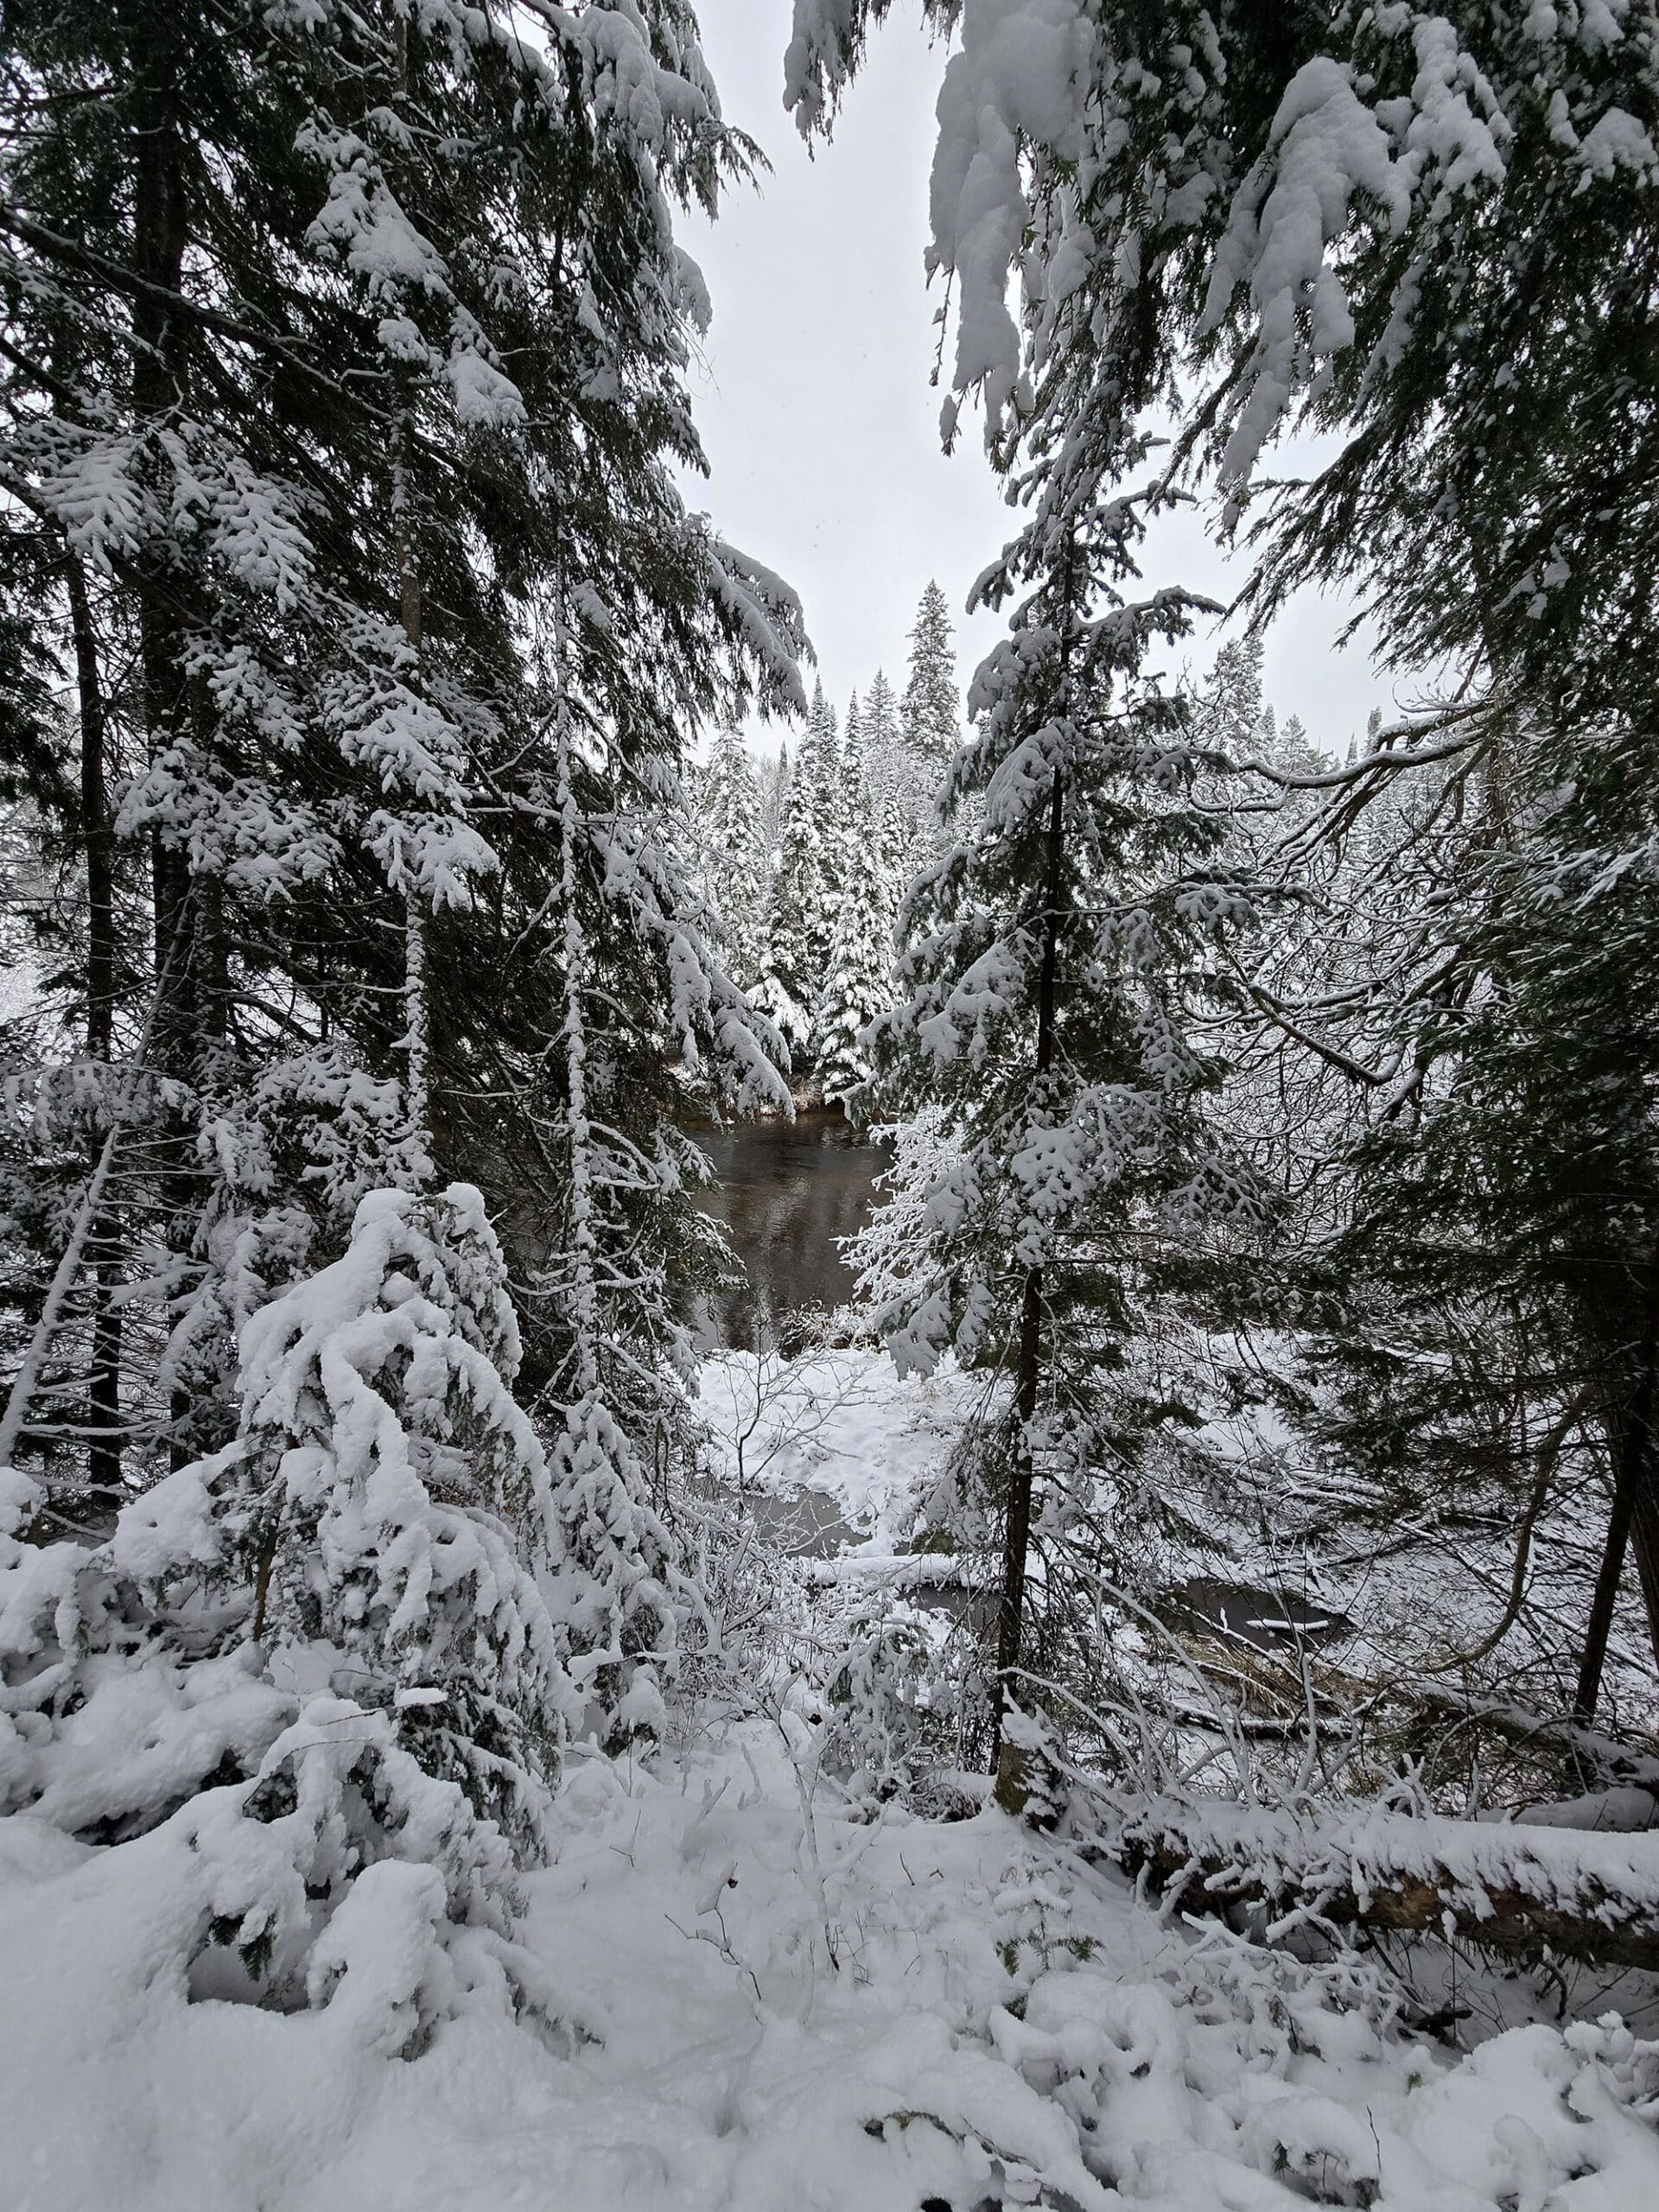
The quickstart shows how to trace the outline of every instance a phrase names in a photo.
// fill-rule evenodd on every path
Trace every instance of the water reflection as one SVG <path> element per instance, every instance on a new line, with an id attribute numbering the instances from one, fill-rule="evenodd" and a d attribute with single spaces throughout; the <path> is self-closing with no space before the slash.
<path id="1" fill-rule="evenodd" d="M 702 1302 L 696 1321 L 701 1347 L 756 1349 L 777 1344 L 786 1315 L 804 1308 L 835 1309 L 851 1295 L 854 1278 L 842 1262 L 836 1239 L 855 1234 L 868 1220 L 873 1200 L 873 1179 L 882 1168 L 884 1154 L 849 1125 L 839 1109 L 800 1109 L 794 1122 L 771 1120 L 694 1133 L 713 1163 L 721 1185 L 699 1201 L 724 1226 L 749 1281 L 723 1298 Z"/>

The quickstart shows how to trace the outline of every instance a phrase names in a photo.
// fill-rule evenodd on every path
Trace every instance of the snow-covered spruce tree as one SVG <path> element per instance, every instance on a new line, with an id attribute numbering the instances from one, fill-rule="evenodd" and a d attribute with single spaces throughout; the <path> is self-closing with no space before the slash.
<path id="1" fill-rule="evenodd" d="M 546 1798 L 572 1709 L 561 1640 L 546 1607 L 558 1550 L 546 1457 L 512 1393 L 520 1346 L 501 1253 L 476 1190 L 459 1184 L 429 1198 L 385 1189 L 361 1200 L 344 1255 L 288 1288 L 243 1324 L 238 1351 L 242 1417 L 238 1443 L 203 1483 L 232 1535 L 231 1585 L 253 1592 L 244 1631 L 277 1675 L 309 1667 L 337 1694 L 393 1716 L 397 1737 L 426 1772 L 458 1782 L 478 1810 L 528 1853 L 543 1843 Z"/>
<path id="2" fill-rule="evenodd" d="M 629 840 L 660 832 L 688 721 L 791 690 L 792 603 L 683 511 L 666 461 L 696 456 L 680 378 L 701 299 L 668 220 L 674 197 L 713 200 L 745 149 L 721 125 L 678 12 L 550 14 L 512 30 L 455 7 L 259 10 L 246 40 L 134 6 L 8 16 L 21 58 L 9 124 L 22 226 L 10 232 L 10 480 L 47 554 L 70 537 L 86 571 L 89 624 L 58 607 L 104 682 L 105 766 L 132 777 L 116 855 L 140 973 L 118 977 L 117 1045 L 133 1051 L 146 995 L 160 988 L 150 1055 L 164 1081 L 166 1128 L 123 1148 L 134 1224 L 88 1248 L 149 1286 L 155 1328 L 130 1304 L 122 1413 L 143 1452 L 218 1441 L 235 1421 L 230 1350 L 236 1315 L 301 1265 L 314 1237 L 338 1249 L 364 1181 L 408 1179 L 397 1089 L 410 1071 L 404 995 L 410 891 L 445 911 L 422 929 L 435 1164 L 480 1183 L 524 1271 L 522 1230 L 537 1058 L 563 1001 L 555 962 L 528 988 L 547 875 L 535 825 L 553 784 L 533 654 L 537 595 L 556 563 L 579 580 L 572 679 L 604 741 L 601 770 Z M 671 870 L 657 881 L 658 921 L 617 941 L 617 963 L 649 955 L 622 995 L 632 1075 L 651 1065 L 670 1003 L 669 971 L 697 936 Z M 671 1102 L 656 1073 L 626 1093 L 652 1147 Z M 318 1154 L 346 1154 L 374 1126 L 361 1177 L 307 1175 Z M 98 163 L 81 162 L 79 117 L 100 116 Z M 158 207 L 175 210 L 178 236 L 145 230 Z M 529 1372 L 548 1365 L 526 1313 Z M 232 1252 L 248 1294 L 222 1294 Z M 29 123 L 41 86 L 54 127 Z"/>
<path id="3" fill-rule="evenodd" d="M 899 710 L 905 742 L 941 778 L 956 749 L 960 733 L 960 703 L 956 678 L 954 635 L 945 597 L 938 582 L 931 580 L 924 590 L 912 630 L 908 671 Z"/>
<path id="4" fill-rule="evenodd" d="M 902 787 L 904 830 L 901 868 L 906 880 L 938 855 L 942 839 L 937 808 L 939 789 L 960 736 L 960 702 L 957 683 L 953 632 L 944 593 L 932 580 L 924 591 L 912 631 L 907 677 L 898 711 L 901 742 L 896 780 Z"/>
<path id="5" fill-rule="evenodd" d="M 791 779 L 791 766 L 786 742 L 780 741 L 775 758 L 760 761 L 758 767 L 760 814 L 760 847 L 763 858 L 767 900 L 782 837 L 788 791 Z"/>
<path id="6" fill-rule="evenodd" d="M 810 1068 L 817 1016 L 833 927 L 833 844 L 836 812 L 835 717 L 820 681 L 816 686 L 807 725 L 790 774 L 776 870 L 772 880 L 764 967 L 753 1001 L 785 1038 L 798 1072 Z"/>
<path id="7" fill-rule="evenodd" d="M 899 1359 L 930 1361 L 950 1344 L 966 1363 L 994 1364 L 1013 1384 L 1007 1419 L 988 1441 L 1005 1537 L 996 1654 L 1001 1709 L 1021 1694 L 1021 1670 L 1046 1654 L 1026 1632 L 1033 1516 L 1053 1597 L 1071 1512 L 1115 1485 L 1129 1517 L 1140 1458 L 1180 1416 L 1145 1357 L 1159 1306 L 1192 1243 L 1252 1219 L 1255 1196 L 1203 1109 L 1219 1074 L 1192 1037 L 1189 1016 L 1215 990 L 1214 933 L 1245 911 L 1218 850 L 1219 823 L 1190 793 L 1199 766 L 1182 709 L 1142 669 L 1151 644 L 1180 632 L 1192 601 L 1177 591 L 1129 601 L 1138 503 L 1108 494 L 1100 476 L 1141 457 L 1133 445 L 1094 454 L 1077 441 L 1052 458 L 1039 448 L 1029 486 L 1033 517 L 980 588 L 990 603 L 1015 599 L 1009 637 L 981 666 L 969 698 L 974 729 L 953 763 L 946 794 L 953 809 L 978 798 L 968 835 L 913 889 L 898 1008 L 876 1022 L 880 1101 L 901 1111 L 942 1106 L 961 1143 L 925 1206 L 931 1260 L 881 1323 Z"/>
<path id="8" fill-rule="evenodd" d="M 890 905 L 896 909 L 921 858 L 932 856 L 934 842 L 925 846 L 918 837 L 916 823 L 925 810 L 931 830 L 935 826 L 933 801 L 938 776 L 931 776 L 925 797 L 914 761 L 904 741 L 897 704 L 885 673 L 878 669 L 868 689 L 863 712 L 863 744 L 872 830 L 876 840 L 881 868 L 888 884 Z"/>
<path id="9" fill-rule="evenodd" d="M 870 781 L 870 767 L 867 754 L 862 712 L 856 690 L 849 696 L 842 737 L 836 817 L 836 829 L 843 844 L 866 806 Z"/>
<path id="10" fill-rule="evenodd" d="M 842 888 L 824 991 L 818 1018 L 818 1061 L 825 1103 L 840 1103 L 862 1118 L 856 1096 L 871 1071 L 863 1032 L 893 999 L 893 923 L 891 883 L 873 836 L 847 847 L 841 872 Z"/>
<path id="11" fill-rule="evenodd" d="M 799 758 L 799 776 L 810 814 L 814 861 L 805 906 L 804 942 L 807 957 L 815 982 L 815 1004 L 823 988 L 839 904 L 843 785 L 841 742 L 836 712 L 818 683 L 816 690 Z"/>
<path id="12" fill-rule="evenodd" d="M 758 978 L 768 884 L 760 790 L 752 758 L 740 733 L 728 728 L 717 734 L 708 761 L 696 780 L 696 798 L 703 894 L 711 911 L 723 924 L 728 934 L 733 978 L 746 989 Z"/>
<path id="13" fill-rule="evenodd" d="M 875 762 L 866 760 L 862 718 L 855 696 L 849 708 L 842 753 L 835 926 L 818 1017 L 817 1054 L 825 1101 L 854 1109 L 854 1095 L 870 1073 L 861 1034 L 876 1014 L 890 1004 L 895 899 L 883 846 L 880 791 L 874 781 Z"/>
<path id="14" fill-rule="evenodd" d="M 1195 705 L 1195 728 L 1206 743 L 1230 759 L 1243 762 L 1269 752 L 1273 726 L 1270 709 L 1265 705 L 1262 682 L 1262 650 L 1259 639 L 1249 635 L 1228 640 L 1221 646 Z"/>
<path id="15" fill-rule="evenodd" d="M 552 1586 L 552 1503 L 545 1457 L 510 1389 L 518 1345 L 502 1258 L 476 1191 L 457 1185 L 430 1198 L 385 1189 L 363 1199 L 344 1255 L 291 1285 L 244 1323 L 238 1341 L 238 1433 L 220 1452 L 174 1472 L 126 1506 L 103 1546 L 27 1541 L 45 1494 L 14 1469 L 0 1475 L 0 1805 L 135 1853 L 131 1881 L 177 1897 L 178 1967 L 197 1993 L 277 2006 L 342 2001 L 359 2034 L 411 2054 L 439 2019 L 465 2010 L 518 2013 L 545 2006 L 542 1976 L 513 1941 L 518 1866 L 541 1855 L 560 1744 L 578 1710 L 544 1593 Z"/>
<path id="16" fill-rule="evenodd" d="M 5 1229 L 67 1292 L 14 1338 L 8 1438 L 25 1462 L 77 1433 L 72 1392 L 97 1385 L 106 1267 L 124 1296 L 114 1395 L 131 1488 L 196 1451 L 239 1446 L 245 1332 L 353 1246 L 353 1210 L 378 1185 L 399 1206 L 462 1170 L 500 1230 L 521 1301 L 522 1386 L 562 1427 L 585 1400 L 659 1491 L 690 1440 L 677 1291 L 709 1262 L 690 1191 L 703 1169 L 672 1118 L 685 1099 L 780 1095 L 767 1037 L 711 955 L 672 854 L 682 749 L 698 724 L 800 700 L 793 597 L 684 512 L 670 468 L 699 458 L 682 382 L 702 289 L 671 235 L 674 201 L 714 202 L 746 149 L 725 127 L 678 6 L 493 14 L 449 4 L 257 7 L 231 38 L 216 16 L 118 4 L 8 13 L 5 486 L 51 575 L 86 580 L 45 607 L 46 641 L 87 647 L 80 729 L 56 734 L 124 782 L 112 894 L 134 917 L 113 981 L 99 991 L 100 899 L 74 922 L 84 963 L 45 1009 L 101 1001 L 93 1066 L 36 1058 L 13 1090 Z M 290 1449 L 361 1468 L 360 1435 L 322 1436 L 308 1399 L 238 1463 L 257 1497 L 203 1479 L 182 1550 L 124 1520 L 109 1571 L 68 1543 L 21 1560 L 29 1583 L 94 1581 L 113 1671 L 186 1708 L 224 1688 L 213 1649 L 256 1604 L 259 1568 L 232 1541 L 245 1521 L 278 1532 L 267 1580 L 301 1592 L 312 1567 L 277 1476 Z M 119 1814 L 130 1833 L 216 1777 L 256 1773 L 289 1687 L 255 1673 L 247 1696 L 266 1719 L 158 1737 L 168 1782 Z M 397 1401 L 461 1371 L 439 1321 L 376 1388 L 405 1427 L 408 1465 L 446 1481 L 449 1400 Z M 70 1653 L 47 1660 L 29 1610 L 15 1655 L 35 1716 L 24 1802 L 54 1805 L 51 1777 L 76 1692 Z M 416 1742 L 432 1759 L 484 1781 L 493 1758 L 517 1758 L 506 1718 L 460 1698 Z M 563 1634 L 606 1624 L 616 1578 L 562 1541 L 558 1498 L 550 1506 Z M 569 1255 L 577 1141 L 587 1154 L 593 1310 L 579 1313 L 549 1255 Z M 467 1230 L 435 1199 L 404 1218 L 435 1277 L 465 1269 Z M 225 1569 L 210 1619 L 177 1558 Z M 477 1634 L 518 1637 L 478 1581 Z M 603 1340 L 596 1395 L 578 1387 L 594 1329 Z M 365 1730 L 416 1774 L 384 1714 Z M 82 848 L 105 830 L 83 797 Z"/>

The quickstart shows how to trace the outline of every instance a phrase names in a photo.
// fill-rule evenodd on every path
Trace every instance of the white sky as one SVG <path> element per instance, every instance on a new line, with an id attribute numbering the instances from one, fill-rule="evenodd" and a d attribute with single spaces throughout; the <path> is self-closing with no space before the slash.
<path id="1" fill-rule="evenodd" d="M 734 194 L 716 225 L 685 219 L 679 234 L 708 279 L 715 318 L 691 392 L 712 474 L 685 487 L 692 505 L 709 508 L 722 534 L 783 575 L 802 594 L 826 690 L 840 709 L 880 665 L 901 687 L 916 603 L 930 575 L 937 575 L 957 617 L 961 680 L 998 634 L 997 618 L 961 614 L 969 587 L 1012 531 L 973 421 L 967 419 L 953 457 L 942 455 L 937 429 L 941 391 L 930 388 L 938 289 L 925 286 L 926 188 L 943 50 L 928 47 L 913 8 L 901 3 L 877 36 L 830 142 L 809 156 L 780 101 L 791 0 L 701 0 L 702 40 L 728 118 L 758 139 L 773 166 L 758 189 Z M 1281 716 L 1299 714 L 1314 741 L 1340 758 L 1375 703 L 1394 711 L 1394 684 L 1370 671 L 1362 649 L 1334 650 L 1343 609 L 1309 592 L 1294 601 L 1268 640 L 1266 690 Z M 1148 548 L 1147 585 L 1180 582 L 1223 600 L 1238 582 L 1192 513 L 1161 522 Z M 1209 625 L 1189 641 L 1192 666 L 1206 667 L 1219 639 Z"/>

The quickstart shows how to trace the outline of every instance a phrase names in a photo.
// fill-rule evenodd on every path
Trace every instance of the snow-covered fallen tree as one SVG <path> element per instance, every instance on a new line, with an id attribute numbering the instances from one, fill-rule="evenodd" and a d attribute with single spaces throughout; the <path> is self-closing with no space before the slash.
<path id="1" fill-rule="evenodd" d="M 1495 1952 L 1532 1960 L 1553 1954 L 1591 1963 L 1659 1970 L 1659 1835 L 1579 1832 L 1542 1821 L 1484 1823 L 1362 1808 L 1303 1815 L 1265 1806 L 1160 1796 L 1113 1799 L 1103 1809 L 1095 1848 L 1135 1872 L 1143 1869 L 1191 1904 L 1217 1910 L 1240 1904 L 1266 1915 L 1270 1938 L 1306 1925 L 1364 1926 L 1459 1936 Z"/>

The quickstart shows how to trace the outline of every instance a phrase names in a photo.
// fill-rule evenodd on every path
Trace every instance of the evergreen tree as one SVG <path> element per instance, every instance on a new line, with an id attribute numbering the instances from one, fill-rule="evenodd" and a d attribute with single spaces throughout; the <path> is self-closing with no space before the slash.
<path id="1" fill-rule="evenodd" d="M 1264 699 L 1262 683 L 1262 649 L 1259 638 L 1248 634 L 1224 643 L 1219 650 L 1195 711 L 1195 727 L 1206 743 L 1231 760 L 1247 761 L 1268 748 L 1273 715 Z"/>
<path id="2" fill-rule="evenodd" d="M 853 827 L 865 814 L 872 766 L 867 757 L 862 715 L 856 690 L 851 695 L 847 709 L 840 755 L 837 827 L 843 845 Z"/>
<path id="3" fill-rule="evenodd" d="M 936 581 L 931 580 L 924 591 L 911 637 L 909 669 L 901 705 L 901 723 L 906 743 L 937 785 L 954 752 L 960 735 L 960 703 L 956 683 L 954 637 L 945 596 Z"/>
<path id="4" fill-rule="evenodd" d="M 778 864 L 792 771 L 786 743 L 780 743 L 775 758 L 760 762 L 759 774 L 760 812 L 760 849 L 768 899 L 772 876 Z"/>
<path id="5" fill-rule="evenodd" d="M 979 799 L 964 836 L 911 893 L 912 945 L 899 964 L 900 1004 L 877 1023 L 884 1101 L 903 1110 L 941 1106 L 961 1144 L 926 1202 L 931 1262 L 882 1321 L 900 1359 L 930 1361 L 948 1344 L 963 1361 L 1002 1366 L 1013 1379 L 1012 1427 L 993 1453 L 1005 1532 L 997 1648 L 999 1713 L 1020 1695 L 1033 1496 L 1042 1530 L 1058 1540 L 1077 1499 L 1114 1462 L 1126 1471 L 1178 1417 L 1162 1386 L 1149 1383 L 1141 1347 L 1156 1336 L 1159 1282 L 1196 1236 L 1252 1216 L 1249 1182 L 1208 1122 L 1201 1102 L 1217 1077 L 1191 1029 L 1189 1014 L 1216 991 L 1210 936 L 1243 911 L 1219 851 L 1222 823 L 1189 794 L 1200 766 L 1180 707 L 1141 671 L 1152 641 L 1179 633 L 1188 603 L 1179 592 L 1127 601 L 1138 518 L 1132 505 L 1103 496 L 1102 474 L 1135 454 L 1070 444 L 1046 463 L 1032 522 L 987 581 L 994 600 L 1020 591 L 1007 640 L 983 663 L 969 700 L 976 727 L 946 785 L 952 806 Z M 1052 1541 L 1044 1586 L 1056 1595 L 1063 1577 Z"/>
<path id="6" fill-rule="evenodd" d="M 389 1189 L 364 1199 L 342 1257 L 287 1288 L 244 1324 L 238 1349 L 238 1433 L 218 1453 L 173 1472 L 125 1508 L 106 1543 L 16 1541 L 18 1529 L 38 1530 L 46 1493 L 14 1469 L 0 1473 L 0 1598 L 9 1623 L 0 1674 L 8 1741 L 0 1761 L 0 1803 L 111 1841 L 168 1825 L 202 1878 L 205 1910 L 178 1929 L 179 1970 L 205 1970 L 220 1992 L 287 2011 L 326 2001 L 359 1942 L 396 1940 L 407 1976 L 390 2049 L 426 2038 L 441 2018 L 470 2010 L 514 2018 L 542 2009 L 545 1982 L 512 1941 L 521 1900 L 515 1866 L 542 1857 L 561 1743 L 579 1710 L 564 1665 L 565 1638 L 547 1609 L 556 1536 L 546 1459 L 510 1388 L 518 1347 L 501 1255 L 476 1191 L 456 1185 L 429 1199 Z M 238 1980 L 213 1967 L 213 1953 L 240 1960 Z"/>
<path id="7" fill-rule="evenodd" d="M 819 1021 L 818 1058 L 825 1103 L 841 1103 L 857 1112 L 857 1096 L 871 1071 L 864 1033 L 871 1021 L 892 1003 L 893 915 L 890 880 L 881 864 L 874 838 L 869 833 L 848 843 L 842 874 L 842 890 Z"/>
<path id="8" fill-rule="evenodd" d="M 777 863 L 770 885 L 766 941 L 760 976 L 753 996 L 754 1005 L 776 1026 L 798 1067 L 807 1064 L 813 1033 L 818 980 L 809 936 L 810 920 L 817 897 L 818 823 L 809 752 L 803 747 L 786 780 Z"/>
<path id="9" fill-rule="evenodd" d="M 811 863 L 805 878 L 805 952 L 812 982 L 815 1010 L 826 976 L 841 893 L 842 840 L 840 831 L 843 811 L 843 771 L 836 713 L 819 683 L 816 689 L 800 760 L 800 780 L 808 811 Z"/>
<path id="10" fill-rule="evenodd" d="M 747 989 L 758 978 L 762 948 L 768 873 L 760 787 L 748 749 L 739 733 L 728 728 L 718 734 L 697 787 L 697 812 L 702 845 L 703 894 L 728 935 L 734 979 Z"/>
<path id="11" fill-rule="evenodd" d="M 570 1704 L 561 1640 L 544 1600 L 558 1547 L 546 1458 L 511 1392 L 520 1347 L 501 1254 L 475 1190 L 457 1185 L 430 1200 L 384 1190 L 362 1200 L 343 1257 L 288 1288 L 243 1325 L 239 1351 L 240 1433 L 215 1511 L 234 1532 L 228 1580 L 254 1592 L 241 1631 L 280 1671 L 287 1649 L 327 1648 L 334 1691 L 392 1716 L 397 1735 L 426 1772 L 457 1781 L 479 1810 L 526 1850 L 543 1844 L 546 1802 Z"/>
<path id="12" fill-rule="evenodd" d="M 878 670 L 868 689 L 864 713 L 871 820 L 888 908 L 895 916 L 911 878 L 926 859 L 936 855 L 938 841 L 933 804 L 938 776 L 928 770 L 925 793 L 916 760 L 905 740 L 893 690 L 883 671 Z M 925 833 L 918 833 L 918 822 L 925 815 L 929 826 Z"/>
<path id="13" fill-rule="evenodd" d="M 836 918 L 818 1020 L 817 1054 L 825 1101 L 853 1106 L 854 1096 L 870 1073 L 861 1034 L 876 1014 L 890 1004 L 895 892 L 884 844 L 881 796 L 875 777 L 880 756 L 866 759 L 862 717 L 855 694 L 849 706 L 842 754 Z M 870 690 L 878 717 L 878 741 L 884 739 L 887 700 L 886 683 L 879 673 Z"/>
<path id="14" fill-rule="evenodd" d="M 718 1266 L 693 1196 L 707 1165 L 677 1124 L 685 1105 L 781 1101 L 778 1046 L 711 951 L 679 866 L 683 747 L 700 726 L 801 707 L 798 603 L 683 508 L 672 470 L 702 465 L 683 379 L 704 304 L 672 236 L 676 206 L 713 207 L 752 149 L 722 123 L 681 0 L 502 16 L 440 0 L 261 5 L 232 34 L 211 9 L 26 3 L 7 13 L 0 137 L 9 186 L 0 446 L 10 508 L 7 573 L 40 576 L 34 653 L 6 654 L 0 737 L 86 890 L 38 921 L 58 953 L 27 1024 L 10 1033 L 0 1222 L 13 1297 L 0 1462 L 46 1502 L 92 1471 L 119 1497 L 229 1450 L 238 1472 L 165 1493 L 202 1499 L 182 1557 L 224 1562 L 225 1630 L 260 1661 L 267 1619 L 363 1661 L 381 1745 L 499 1811 L 521 1839 L 566 1646 L 609 1727 L 649 1725 L 683 1603 L 658 1509 L 696 1445 L 683 1299 Z M 192 1577 L 111 1578 L 69 1543 L 42 1572 L 115 1592 L 103 1617 L 145 1624 L 108 1662 L 202 1665 Z M 364 1351 L 357 1383 L 334 1371 L 317 1303 L 350 1292 L 340 1327 Z M 200 1787 L 226 1749 L 170 1741 L 172 1802 Z M 48 712 L 40 677 L 55 654 L 76 669 L 75 724 Z M 501 1378 L 515 1364 L 527 1404 L 557 1439 L 549 1476 Z M 533 1620 L 538 1581 L 564 1606 L 553 1645 Z M 521 1362 L 496 1309 L 512 1281 Z"/>
<path id="15" fill-rule="evenodd" d="M 835 713 L 820 683 L 817 683 L 805 730 L 788 783 L 787 799 L 777 867 L 772 883 L 766 950 L 753 1002 L 777 1027 L 790 1046 L 798 1072 L 812 1065 L 819 1007 L 828 969 L 837 908 L 842 784 Z"/>

